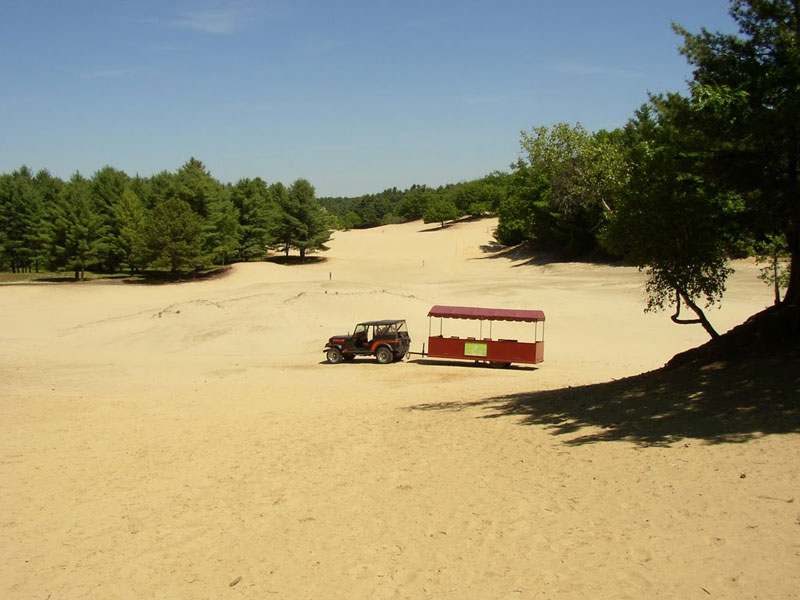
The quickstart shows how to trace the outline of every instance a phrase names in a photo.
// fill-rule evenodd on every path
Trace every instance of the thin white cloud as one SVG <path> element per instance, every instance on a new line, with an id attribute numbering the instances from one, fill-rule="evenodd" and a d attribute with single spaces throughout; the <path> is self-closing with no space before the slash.
<path id="1" fill-rule="evenodd" d="M 256 2 L 252 0 L 244 0 L 237 2 L 218 2 L 202 4 L 179 12 L 177 16 L 170 21 L 170 26 L 215 35 L 230 35 L 236 33 L 250 24 L 261 19 L 278 17 L 286 11 L 280 2 Z"/>
<path id="2" fill-rule="evenodd" d="M 232 8 L 194 10 L 185 12 L 172 22 L 172 26 L 198 31 L 204 33 L 219 35 L 229 35 L 242 28 L 249 20 L 250 12 L 245 8 L 230 7 Z"/>
<path id="3" fill-rule="evenodd" d="M 585 76 L 600 76 L 622 78 L 639 78 L 644 77 L 643 73 L 637 71 L 589 64 L 571 61 L 562 61 L 548 66 L 547 70 L 558 73 Z"/>

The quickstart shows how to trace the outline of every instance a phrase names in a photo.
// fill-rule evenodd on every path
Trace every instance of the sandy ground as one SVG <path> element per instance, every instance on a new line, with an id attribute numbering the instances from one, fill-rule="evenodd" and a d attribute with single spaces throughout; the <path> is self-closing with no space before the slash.
<path id="1" fill-rule="evenodd" d="M 522 394 L 535 403 L 540 392 L 609 381 L 661 367 L 673 354 L 707 341 L 701 328 L 673 325 L 666 314 L 643 314 L 643 276 L 629 267 L 515 260 L 489 252 L 493 219 L 433 230 L 420 223 L 336 233 L 324 261 L 309 265 L 242 264 L 220 279 L 171 285 L 73 284 L 0 286 L 0 598 L 83 598 L 800 598 L 800 435 L 751 433 L 735 443 L 671 433 L 656 444 L 629 435 L 605 440 L 601 425 L 535 422 L 497 407 Z M 330 335 L 348 332 L 359 319 L 407 318 L 417 352 L 428 335 L 427 310 L 434 304 L 540 309 L 546 312 L 545 362 L 537 367 L 492 368 L 419 359 L 383 366 L 369 359 L 339 366 L 323 363 L 322 345 Z M 770 289 L 758 280 L 754 264 L 739 261 L 722 308 L 708 313 L 721 332 L 770 304 Z"/>

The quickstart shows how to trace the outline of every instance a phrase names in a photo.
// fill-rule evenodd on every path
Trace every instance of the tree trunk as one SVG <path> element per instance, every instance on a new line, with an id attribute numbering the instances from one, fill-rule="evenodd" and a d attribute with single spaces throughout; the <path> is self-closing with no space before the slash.
<path id="1" fill-rule="evenodd" d="M 780 273 L 780 269 L 779 256 L 777 252 L 775 252 L 772 257 L 772 271 L 774 298 L 774 305 L 776 306 L 780 305 L 781 300 L 780 289 L 780 281 L 779 277 Z"/>
<path id="2" fill-rule="evenodd" d="M 671 320 L 678 324 L 701 324 L 712 339 L 716 339 L 720 337 L 705 315 L 702 309 L 694 302 L 691 299 L 685 291 L 675 288 L 676 296 L 676 313 L 671 316 Z M 695 319 L 680 319 L 681 305 L 681 299 L 685 302 L 687 306 L 693 310 L 698 317 Z"/>
<path id="3" fill-rule="evenodd" d="M 787 234 L 787 240 L 791 254 L 791 257 L 788 287 L 781 305 L 800 308 L 800 236 L 796 231 Z"/>

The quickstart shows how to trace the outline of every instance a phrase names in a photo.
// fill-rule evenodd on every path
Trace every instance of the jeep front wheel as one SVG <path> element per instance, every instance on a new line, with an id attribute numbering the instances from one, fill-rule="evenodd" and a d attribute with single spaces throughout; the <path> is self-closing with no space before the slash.
<path id="1" fill-rule="evenodd" d="M 343 361 L 344 358 L 342 353 L 339 349 L 335 348 L 330 348 L 327 352 L 327 361 L 332 364 L 337 364 Z"/>
<path id="2" fill-rule="evenodd" d="M 379 364 L 387 364 L 392 362 L 393 358 L 393 354 L 390 349 L 384 346 L 378 349 L 376 353 L 376 358 Z"/>

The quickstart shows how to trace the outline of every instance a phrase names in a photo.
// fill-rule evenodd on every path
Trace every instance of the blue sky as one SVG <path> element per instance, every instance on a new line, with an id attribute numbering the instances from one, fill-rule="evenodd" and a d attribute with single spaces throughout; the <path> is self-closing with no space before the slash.
<path id="1" fill-rule="evenodd" d="M 683 91 L 691 70 L 677 50 L 680 40 L 669 27 L 672 20 L 696 32 L 702 25 L 712 30 L 734 31 L 727 0 L 590 0 L 396 1 L 237 0 L 231 1 L 135 0 L 0 0 L 0 172 L 9 173 L 24 164 L 66 179 L 77 170 L 88 177 L 106 164 L 144 177 L 163 170 L 175 171 L 192 156 L 203 161 L 214 177 L 224 182 L 259 176 L 271 183 L 306 178 L 316 187 L 318 196 L 365 194 L 416 183 L 434 186 L 477 178 L 495 170 L 505 170 L 518 157 L 520 130 L 561 121 L 579 123 L 592 130 L 622 126 L 650 92 Z"/>

